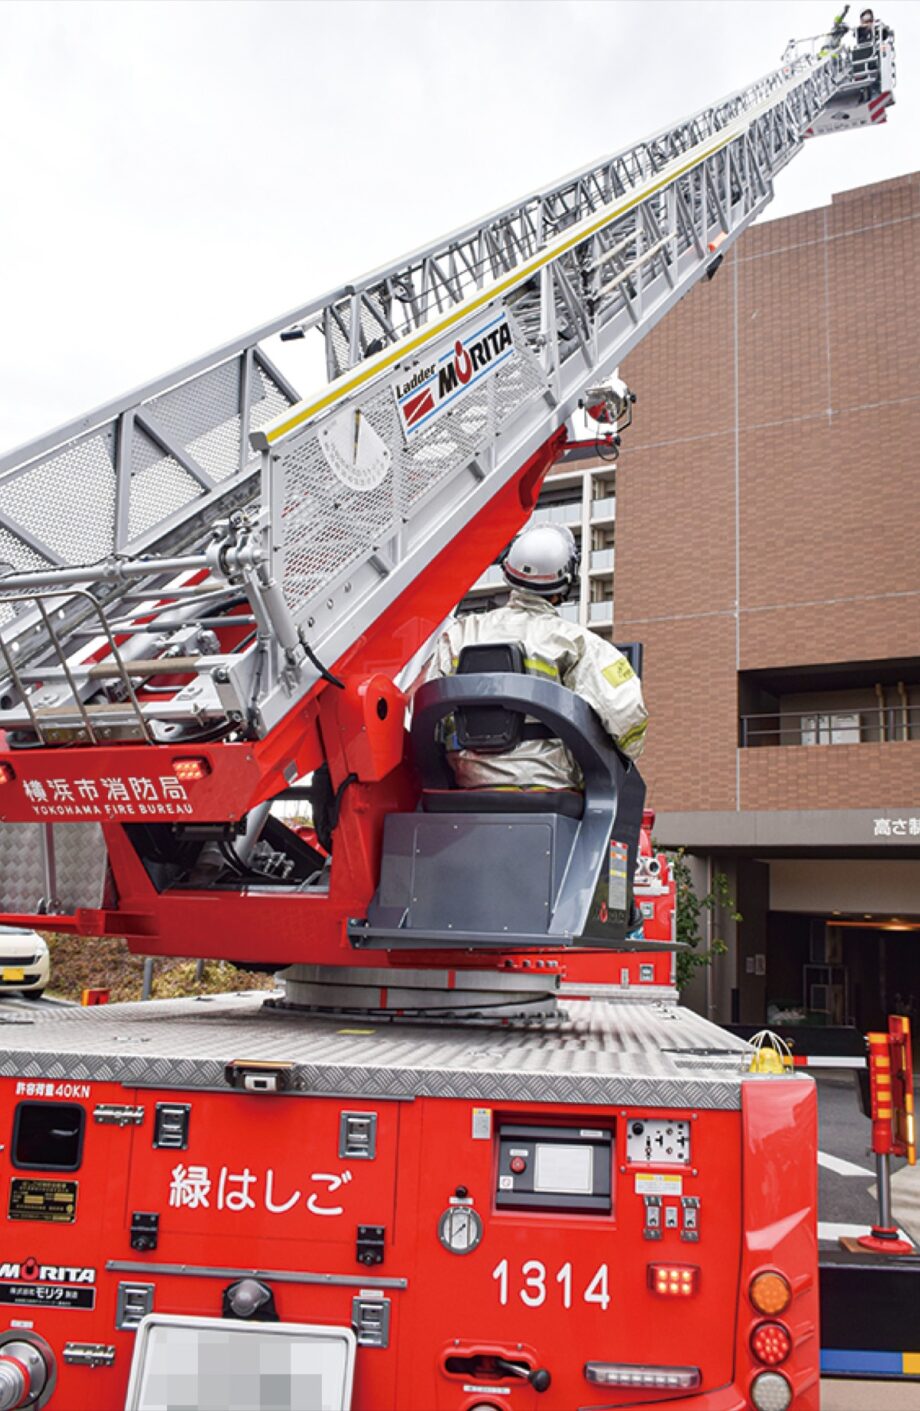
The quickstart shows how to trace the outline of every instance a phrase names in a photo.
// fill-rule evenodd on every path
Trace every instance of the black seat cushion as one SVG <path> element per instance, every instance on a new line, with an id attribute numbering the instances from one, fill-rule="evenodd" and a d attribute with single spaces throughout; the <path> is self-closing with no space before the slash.
<path id="1" fill-rule="evenodd" d="M 576 790 L 526 790 L 451 789 L 422 791 L 421 800 L 422 810 L 427 813 L 478 813 L 482 812 L 543 814 L 554 813 L 577 819 L 582 818 L 584 799 L 583 794 Z"/>

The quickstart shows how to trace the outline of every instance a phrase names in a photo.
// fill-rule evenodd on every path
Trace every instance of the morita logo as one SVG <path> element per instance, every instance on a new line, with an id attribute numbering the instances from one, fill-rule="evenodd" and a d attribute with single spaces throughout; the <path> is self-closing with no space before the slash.
<path id="1" fill-rule="evenodd" d="M 511 324 L 503 311 L 458 339 L 431 364 L 420 368 L 409 377 L 392 385 L 405 440 L 410 443 L 418 431 L 432 424 L 515 354 Z"/>
<path id="2" fill-rule="evenodd" d="M 434 374 L 436 369 L 433 364 L 420 369 L 411 377 L 403 383 L 396 382 L 395 389 L 397 399 L 401 399 L 416 389 L 427 383 Z"/>
<path id="3" fill-rule="evenodd" d="M 91 1267 L 66 1266 L 39 1264 L 33 1257 L 20 1263 L 0 1262 L 0 1280 L 38 1281 L 61 1284 L 94 1284 L 96 1279 L 96 1269 Z"/>
<path id="4" fill-rule="evenodd" d="M 456 341 L 453 358 L 439 368 L 439 394 L 442 400 L 459 387 L 465 387 L 480 369 L 484 369 L 505 350 L 512 346 L 511 328 L 506 319 L 501 323 L 483 333 L 479 337 L 465 345 L 462 340 Z"/>

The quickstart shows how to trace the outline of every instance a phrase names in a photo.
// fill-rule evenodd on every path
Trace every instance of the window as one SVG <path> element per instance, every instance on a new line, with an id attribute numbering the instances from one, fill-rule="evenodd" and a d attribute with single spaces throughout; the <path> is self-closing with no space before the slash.
<path id="1" fill-rule="evenodd" d="M 70 1171 L 77 1170 L 81 1164 L 85 1122 L 85 1110 L 78 1104 L 26 1101 L 18 1104 L 15 1115 L 12 1149 L 12 1165 L 20 1169 L 63 1170 Z"/>
<path id="2" fill-rule="evenodd" d="M 920 742 L 920 657 L 752 669 L 738 672 L 739 743 L 743 748 Z"/>
<path id="3" fill-rule="evenodd" d="M 805 745 L 826 744 L 850 744 L 859 743 L 861 738 L 861 716 L 857 713 L 821 713 L 801 716 L 801 743 Z"/>

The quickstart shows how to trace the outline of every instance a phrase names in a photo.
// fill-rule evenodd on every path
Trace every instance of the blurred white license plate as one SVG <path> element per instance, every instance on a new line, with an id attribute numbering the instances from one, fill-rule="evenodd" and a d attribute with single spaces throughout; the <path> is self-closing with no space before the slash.
<path id="1" fill-rule="evenodd" d="M 220 1319 L 184 1317 L 153 1313 L 139 1324 L 125 1411 L 266 1411 L 350 1411 L 356 1342 L 352 1329 L 344 1327 L 282 1323 L 244 1323 Z"/>
<path id="2" fill-rule="evenodd" d="M 25 971 L 21 968 L 4 967 L 0 973 L 0 977 L 5 982 L 13 983 L 23 981 L 25 977 Z"/>

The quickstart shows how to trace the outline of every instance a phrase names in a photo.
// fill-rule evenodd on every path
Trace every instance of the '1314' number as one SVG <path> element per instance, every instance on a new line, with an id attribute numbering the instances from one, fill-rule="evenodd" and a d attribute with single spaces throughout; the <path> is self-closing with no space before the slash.
<path id="1" fill-rule="evenodd" d="M 531 1308 L 541 1307 L 550 1295 L 546 1284 L 550 1276 L 544 1263 L 537 1260 L 528 1260 L 520 1266 L 520 1286 L 517 1291 L 522 1303 Z M 608 1265 L 602 1262 L 584 1289 L 580 1298 L 587 1304 L 598 1304 L 605 1312 L 610 1304 Z M 573 1298 L 573 1272 L 571 1262 L 565 1262 L 551 1279 L 559 1287 L 558 1295 L 565 1309 L 571 1309 Z M 496 1265 L 492 1272 L 492 1279 L 498 1283 L 499 1301 L 503 1307 L 509 1303 L 510 1290 L 509 1261 L 505 1258 Z"/>

